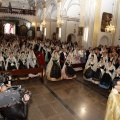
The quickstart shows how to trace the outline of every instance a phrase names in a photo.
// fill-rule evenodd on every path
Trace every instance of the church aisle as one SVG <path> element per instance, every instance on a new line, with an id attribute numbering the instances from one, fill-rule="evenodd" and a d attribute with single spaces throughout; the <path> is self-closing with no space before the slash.
<path id="1" fill-rule="evenodd" d="M 28 120 L 103 120 L 107 101 L 107 98 L 103 96 L 97 92 L 88 87 L 82 83 L 77 81 L 78 80 L 65 80 L 57 82 L 46 81 L 48 82 L 46 84 L 42 84 L 38 79 L 39 78 L 35 78 L 27 81 L 21 81 L 17 82 L 17 84 L 21 84 L 23 86 L 27 89 L 32 91 L 33 95 L 32 94 L 32 98 L 30 101 L 29 109 Z M 83 79 L 80 76 L 76 78 L 79 79 Z"/>

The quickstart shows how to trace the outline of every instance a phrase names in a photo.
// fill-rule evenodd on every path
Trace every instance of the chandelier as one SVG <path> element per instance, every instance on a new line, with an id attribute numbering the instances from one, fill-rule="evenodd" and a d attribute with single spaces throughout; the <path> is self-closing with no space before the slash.
<path id="1" fill-rule="evenodd" d="M 115 26 L 110 23 L 110 25 L 107 25 L 105 29 L 105 31 L 111 33 L 111 34 L 115 33 Z"/>
<path id="2" fill-rule="evenodd" d="M 115 26 L 111 24 L 115 22 L 112 22 L 114 21 L 112 17 L 112 20 L 109 22 L 111 23 L 107 25 L 105 29 L 105 31 L 110 33 L 113 34 L 115 33 Z M 114 2 L 112 5 L 112 13 L 114 16 L 114 11 L 113 13 L 114 9 L 113 11 L 114 7 Z"/>
<path id="3" fill-rule="evenodd" d="M 57 27 L 60 27 L 58 28 L 62 27 L 63 22 L 64 24 L 63 20 L 59 19 L 57 21 Z"/>
<path id="4" fill-rule="evenodd" d="M 42 27 L 46 27 L 46 23 L 47 24 L 45 20 L 43 20 L 42 24 L 41 22 Z"/>

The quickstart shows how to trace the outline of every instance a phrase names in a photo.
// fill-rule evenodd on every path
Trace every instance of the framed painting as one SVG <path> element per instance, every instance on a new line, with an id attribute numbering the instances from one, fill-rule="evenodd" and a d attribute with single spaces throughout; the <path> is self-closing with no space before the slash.
<path id="1" fill-rule="evenodd" d="M 102 16 L 101 27 L 101 32 L 105 32 L 105 29 L 107 25 L 110 25 L 110 21 L 111 21 L 113 16 L 111 15 L 113 14 L 109 13 L 103 12 Z"/>

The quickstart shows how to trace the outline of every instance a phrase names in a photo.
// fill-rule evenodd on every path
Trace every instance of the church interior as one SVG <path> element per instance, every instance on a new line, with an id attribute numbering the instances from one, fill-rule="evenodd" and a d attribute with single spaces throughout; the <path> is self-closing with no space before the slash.
<path id="1" fill-rule="evenodd" d="M 0 120 L 120 120 L 120 25 L 120 0 L 0 0 Z M 24 93 L 22 88 L 25 88 Z"/>

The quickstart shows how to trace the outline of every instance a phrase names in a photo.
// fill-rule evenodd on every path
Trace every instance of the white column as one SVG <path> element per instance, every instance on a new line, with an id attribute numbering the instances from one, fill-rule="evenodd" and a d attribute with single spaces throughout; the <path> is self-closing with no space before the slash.
<path id="1" fill-rule="evenodd" d="M 44 30 L 44 34 L 43 32 L 44 36 L 45 39 L 46 35 L 46 30 L 47 32 L 46 25 L 46 2 L 44 0 L 43 5 L 43 22 L 41 24 L 44 29 L 41 30 Z"/>
<path id="2" fill-rule="evenodd" d="M 57 7 L 57 27 L 59 28 L 58 33 L 58 39 L 61 39 L 61 30 L 62 24 L 61 11 L 61 0 L 58 0 Z"/>
<path id="3" fill-rule="evenodd" d="M 95 4 L 96 0 L 86 0 L 87 5 L 86 6 L 86 16 L 85 20 L 84 35 L 84 40 L 85 48 L 92 47 L 93 34 L 94 30 L 94 26 L 95 12 Z"/>

